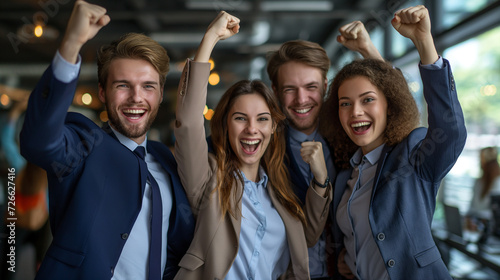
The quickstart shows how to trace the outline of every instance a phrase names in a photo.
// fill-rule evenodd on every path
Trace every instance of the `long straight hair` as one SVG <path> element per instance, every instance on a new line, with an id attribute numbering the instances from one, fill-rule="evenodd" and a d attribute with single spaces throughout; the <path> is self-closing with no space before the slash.
<path id="1" fill-rule="evenodd" d="M 482 199 L 488 195 L 493 187 L 495 179 L 500 176 L 500 166 L 498 162 L 498 153 L 496 147 L 488 147 L 481 149 L 480 154 L 482 175 L 481 176 L 482 185 L 481 196 Z"/>
<path id="2" fill-rule="evenodd" d="M 267 148 L 260 162 L 268 177 L 268 187 L 273 188 L 278 200 L 287 210 L 292 216 L 298 219 L 305 225 L 305 216 L 296 196 L 291 187 L 288 172 L 284 164 L 284 158 L 286 150 L 284 127 L 285 116 L 280 109 L 276 97 L 262 81 L 256 80 L 252 81 L 246 80 L 242 80 L 231 87 L 224 93 L 217 106 L 213 117 L 210 124 L 212 140 L 218 166 L 217 175 L 217 186 L 214 191 L 219 192 L 219 203 L 222 210 L 222 218 L 228 213 L 234 217 L 241 215 L 241 209 L 232 209 L 231 204 L 231 194 L 237 206 L 242 197 L 237 197 L 237 192 L 233 190 L 235 183 L 240 182 L 244 187 L 244 181 L 239 170 L 239 161 L 229 142 L 227 125 L 228 113 L 239 96 L 250 94 L 257 94 L 263 97 L 270 110 L 274 130 Z"/>

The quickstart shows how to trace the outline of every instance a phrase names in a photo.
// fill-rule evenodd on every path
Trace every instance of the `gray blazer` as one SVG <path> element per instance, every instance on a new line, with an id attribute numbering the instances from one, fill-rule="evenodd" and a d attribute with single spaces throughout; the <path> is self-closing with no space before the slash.
<path id="1" fill-rule="evenodd" d="M 175 150 L 175 155 L 178 165 L 178 171 L 196 220 L 196 226 L 194 238 L 186 254 L 179 263 L 180 269 L 175 279 L 187 280 L 192 279 L 224 279 L 231 267 L 237 255 L 241 225 L 241 216 L 235 218 L 228 214 L 222 218 L 218 201 L 219 197 L 218 193 L 213 191 L 217 184 L 216 179 L 217 166 L 215 156 L 209 152 L 205 137 L 204 120 L 202 112 L 206 102 L 208 76 L 210 63 L 199 63 L 188 60 L 184 69 L 178 91 L 177 101 L 175 135 L 176 139 Z M 291 259 L 287 275 L 282 276 L 288 279 L 309 279 L 308 257 L 307 246 L 314 246 L 321 233 L 328 216 L 328 210 L 332 195 L 331 184 L 328 188 L 328 194 L 326 198 L 318 195 L 311 186 L 307 193 L 305 211 L 308 226 L 304 228 L 301 222 L 290 215 L 277 199 L 272 187 L 268 188 L 272 202 L 284 222 Z M 233 189 L 237 192 L 237 197 L 241 196 L 243 188 L 239 181 Z M 237 203 L 232 201 L 233 210 Z M 239 209 L 241 209 L 241 201 L 239 201 Z"/>

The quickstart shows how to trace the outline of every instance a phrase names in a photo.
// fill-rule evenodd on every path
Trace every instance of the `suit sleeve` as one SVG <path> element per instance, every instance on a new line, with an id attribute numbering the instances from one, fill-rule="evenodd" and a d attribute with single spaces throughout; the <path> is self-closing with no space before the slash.
<path id="1" fill-rule="evenodd" d="M 208 79 L 210 68 L 210 63 L 205 63 L 195 62 L 188 60 L 184 69 L 179 86 L 177 95 L 176 114 L 176 122 L 174 131 L 176 140 L 175 147 L 175 156 L 178 166 L 178 172 L 183 185 L 192 208 L 195 210 L 201 201 L 204 192 L 203 188 L 211 176 L 211 171 L 205 132 L 203 112 L 206 103 Z"/>
<path id="2" fill-rule="evenodd" d="M 443 67 L 439 69 L 426 69 L 420 66 L 420 71 L 423 83 L 423 90 L 424 96 L 428 105 L 428 129 L 427 134 L 421 143 L 419 143 L 413 151 L 411 157 L 411 162 L 420 177 L 428 181 L 436 182 L 441 180 L 453 166 L 464 148 L 466 139 L 466 129 L 462 110 L 458 99 L 454 80 L 449 62 L 444 58 L 444 63 Z"/>
<path id="3" fill-rule="evenodd" d="M 20 136 L 21 154 L 28 160 L 48 170 L 53 162 L 65 162 L 72 145 L 76 145 L 79 141 L 76 135 L 70 133 L 69 128 L 65 127 L 65 119 L 68 109 L 72 102 L 77 83 L 77 78 L 68 83 L 64 83 L 55 78 L 53 74 L 52 64 L 45 72 L 30 96 L 24 122 Z"/>
<path id="4" fill-rule="evenodd" d="M 304 207 L 304 211 L 306 218 L 307 224 L 304 230 L 306 238 L 307 246 L 312 247 L 316 244 L 320 236 L 324 230 L 328 217 L 329 211 L 329 207 L 332 200 L 333 192 L 332 183 L 329 183 L 327 187 L 327 196 L 325 197 L 321 196 L 314 190 L 312 181 L 306 193 L 306 202 Z"/>

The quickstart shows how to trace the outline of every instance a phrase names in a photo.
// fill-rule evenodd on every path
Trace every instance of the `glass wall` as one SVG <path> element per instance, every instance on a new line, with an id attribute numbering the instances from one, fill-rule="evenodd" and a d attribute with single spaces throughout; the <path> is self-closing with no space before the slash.
<path id="1" fill-rule="evenodd" d="M 458 94 L 464 114 L 468 135 L 467 144 L 459 160 L 446 178 L 443 198 L 445 203 L 458 206 L 463 214 L 467 212 L 472 195 L 472 187 L 475 181 L 481 174 L 479 166 L 479 150 L 484 147 L 491 146 L 500 147 L 500 26 L 476 37 L 449 48 L 444 51 L 443 55 L 450 60 L 455 78 Z"/>
<path id="2" fill-rule="evenodd" d="M 449 0 L 445 1 L 442 1 L 442 7 L 443 11 L 442 16 L 442 27 L 446 29 L 458 23 L 462 20 L 485 7 L 489 4 L 496 1 L 488 0 L 477 0 L 473 1 L 467 0 Z"/>

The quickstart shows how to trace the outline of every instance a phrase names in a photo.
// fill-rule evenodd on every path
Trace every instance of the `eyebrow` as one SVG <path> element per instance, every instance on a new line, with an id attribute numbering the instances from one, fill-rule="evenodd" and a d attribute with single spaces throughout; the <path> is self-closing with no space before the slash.
<path id="1" fill-rule="evenodd" d="M 370 90 L 370 91 L 365 92 L 361 93 L 358 97 L 361 97 L 366 95 L 370 93 L 372 93 L 376 94 L 376 92 Z M 346 99 L 350 99 L 347 97 L 339 97 L 339 100 Z"/>
<path id="2" fill-rule="evenodd" d="M 113 81 L 112 84 L 121 83 L 125 83 L 129 84 L 131 82 L 127 80 L 115 80 L 117 81 Z M 143 83 L 143 84 L 156 85 L 159 83 L 155 81 L 146 81 L 144 82 Z"/>
<path id="3" fill-rule="evenodd" d="M 307 83 L 303 86 L 307 86 L 305 87 L 313 85 L 318 85 L 321 83 L 314 81 Z M 281 87 L 286 88 L 295 88 L 298 86 L 294 85 L 284 85 Z"/>
<path id="4" fill-rule="evenodd" d="M 247 114 L 240 112 L 235 112 L 230 116 L 233 116 L 237 114 L 238 114 L 242 115 L 247 116 Z M 265 112 L 257 114 L 257 116 L 266 115 L 272 115 L 268 112 Z"/>

